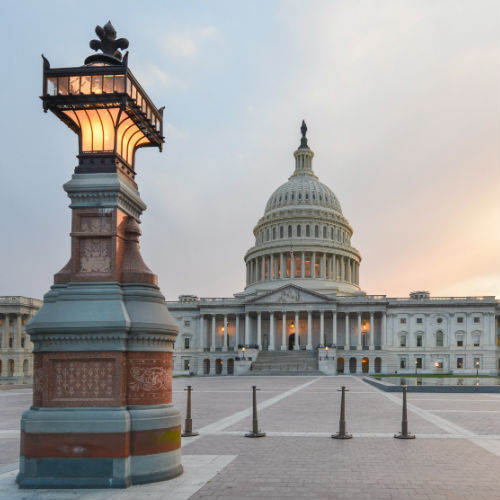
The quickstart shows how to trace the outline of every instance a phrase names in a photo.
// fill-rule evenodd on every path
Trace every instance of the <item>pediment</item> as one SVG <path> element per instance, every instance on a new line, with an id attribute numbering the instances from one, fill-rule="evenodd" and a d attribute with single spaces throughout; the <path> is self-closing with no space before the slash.
<path id="1" fill-rule="evenodd" d="M 289 285 L 285 285 L 277 289 L 264 294 L 248 302 L 255 304 L 277 303 L 282 304 L 305 303 L 331 303 L 332 299 L 322 294 L 305 289 L 296 285 L 291 284 Z"/>

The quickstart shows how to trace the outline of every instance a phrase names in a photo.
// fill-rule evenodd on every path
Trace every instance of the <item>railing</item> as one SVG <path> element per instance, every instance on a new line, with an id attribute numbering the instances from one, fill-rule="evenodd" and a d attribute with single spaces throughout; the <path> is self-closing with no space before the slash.
<path id="1" fill-rule="evenodd" d="M 42 300 L 30 298 L 19 296 L 0 296 L 0 305 L 19 305 L 35 307 L 40 307 L 42 303 Z"/>

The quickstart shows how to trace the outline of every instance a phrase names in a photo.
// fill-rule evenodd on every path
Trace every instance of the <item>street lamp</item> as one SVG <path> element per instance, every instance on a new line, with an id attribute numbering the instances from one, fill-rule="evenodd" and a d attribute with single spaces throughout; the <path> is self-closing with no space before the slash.
<path id="1" fill-rule="evenodd" d="M 416 358 L 415 363 L 415 375 L 417 375 L 418 360 Z"/>
<path id="2" fill-rule="evenodd" d="M 242 355 L 243 353 L 242 359 L 245 359 L 245 355 L 246 347 L 242 347 Z"/>
<path id="3" fill-rule="evenodd" d="M 477 385 L 479 385 L 478 374 L 480 364 L 479 360 L 476 360 L 475 364 L 476 368 L 476 379 Z"/>
<path id="4" fill-rule="evenodd" d="M 328 359 L 328 353 L 329 347 L 327 346 L 325 347 L 326 355 L 326 359 Z"/>

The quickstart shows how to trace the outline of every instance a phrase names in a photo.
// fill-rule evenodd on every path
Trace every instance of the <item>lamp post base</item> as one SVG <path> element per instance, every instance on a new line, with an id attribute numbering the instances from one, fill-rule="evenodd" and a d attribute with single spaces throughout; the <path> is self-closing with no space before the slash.
<path id="1" fill-rule="evenodd" d="M 245 434 L 245 437 L 252 438 L 266 437 L 266 433 L 260 432 L 250 432 Z"/>
<path id="2" fill-rule="evenodd" d="M 352 439 L 353 436 L 351 434 L 347 433 L 342 433 L 344 434 L 338 433 L 331 435 L 332 440 L 333 439 Z"/>

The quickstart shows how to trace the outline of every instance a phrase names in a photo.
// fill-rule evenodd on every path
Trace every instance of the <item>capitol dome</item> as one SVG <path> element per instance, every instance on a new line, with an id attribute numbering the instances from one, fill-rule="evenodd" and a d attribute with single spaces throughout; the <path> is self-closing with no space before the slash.
<path id="1" fill-rule="evenodd" d="M 276 189 L 267 202 L 263 216 L 254 228 L 255 244 L 245 255 L 245 261 L 247 266 L 246 293 L 263 293 L 291 282 L 314 291 L 344 295 L 358 295 L 363 293 L 359 287 L 359 265 L 361 261 L 361 254 L 349 244 L 353 233 L 352 227 L 344 216 L 338 199 L 329 187 L 319 181 L 312 169 L 312 160 L 315 153 L 308 147 L 307 128 L 303 121 L 301 129 L 302 135 L 300 147 L 294 152 L 295 162 L 295 169 L 288 181 Z"/>

